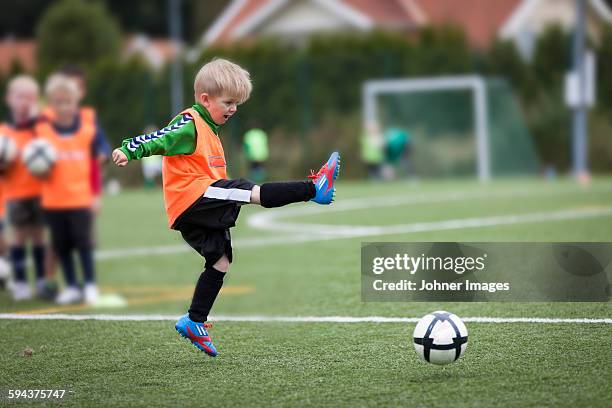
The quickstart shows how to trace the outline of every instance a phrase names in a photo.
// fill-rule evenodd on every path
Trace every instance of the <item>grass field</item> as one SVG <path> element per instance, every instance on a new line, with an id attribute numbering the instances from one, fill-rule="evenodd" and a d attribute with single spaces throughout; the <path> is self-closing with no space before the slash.
<path id="1" fill-rule="evenodd" d="M 611 303 L 362 303 L 360 296 L 360 245 L 365 241 L 612 241 L 612 179 L 603 178 L 583 187 L 568 181 L 504 180 L 485 186 L 472 182 L 390 183 L 384 184 L 340 183 L 334 206 L 297 205 L 275 210 L 244 207 L 239 225 L 234 231 L 235 261 L 213 313 L 220 318 L 211 333 L 221 354 L 216 360 L 205 356 L 175 334 L 171 317 L 184 313 L 203 262 L 196 253 L 184 246 L 179 234 L 166 229 L 161 192 L 128 191 L 114 197 L 106 197 L 104 211 L 98 222 L 98 277 L 103 293 L 120 294 L 128 303 L 122 308 L 59 307 L 38 301 L 13 304 L 6 293 L 0 293 L 0 313 L 146 315 L 168 320 L 125 321 L 19 320 L 6 316 L 0 320 L 0 394 L 3 399 L 9 389 L 68 389 L 65 406 L 267 406 L 536 406 L 609 406 L 612 395 L 612 324 L 603 323 L 467 323 L 470 337 L 466 355 L 456 363 L 442 368 L 419 361 L 410 342 L 414 323 L 246 321 L 239 316 L 342 316 L 419 317 L 433 310 L 446 309 L 462 317 L 487 317 L 612 318 Z M 26 346 L 35 350 L 31 357 L 22 356 Z M 36 405 L 57 405 L 57 401 L 38 401 Z"/>

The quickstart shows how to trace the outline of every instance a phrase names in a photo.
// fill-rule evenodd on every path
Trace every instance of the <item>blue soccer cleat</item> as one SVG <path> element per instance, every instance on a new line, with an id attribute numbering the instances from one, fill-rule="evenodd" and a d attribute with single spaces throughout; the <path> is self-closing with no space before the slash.
<path id="1" fill-rule="evenodd" d="M 186 314 L 180 318 L 175 325 L 177 332 L 183 337 L 191 341 L 193 345 L 210 356 L 213 357 L 217 356 L 218 352 L 212 342 L 211 338 L 208 333 L 207 328 L 211 327 L 212 325 L 208 323 L 203 323 L 195 322 L 190 319 L 188 314 Z"/>
<path id="2" fill-rule="evenodd" d="M 307 177 L 312 180 L 316 190 L 316 195 L 311 201 L 324 205 L 329 204 L 334 200 L 335 192 L 334 183 L 339 173 L 340 167 L 340 156 L 338 152 L 333 152 L 328 161 L 326 162 L 316 174 L 311 169 L 311 174 Z"/>

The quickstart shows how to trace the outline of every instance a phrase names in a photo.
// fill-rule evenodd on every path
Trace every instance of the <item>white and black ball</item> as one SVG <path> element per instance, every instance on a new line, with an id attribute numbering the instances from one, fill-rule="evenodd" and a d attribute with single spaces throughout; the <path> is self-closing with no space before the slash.
<path id="1" fill-rule="evenodd" d="M 449 364 L 459 359 L 465 352 L 468 340 L 468 332 L 466 327 L 460 318 L 453 314 L 445 311 L 435 311 L 423 317 L 417 324 L 413 333 L 413 341 L 415 349 L 420 358 L 427 362 L 438 365 L 444 365 Z"/>
<path id="2" fill-rule="evenodd" d="M 22 155 L 22 160 L 32 175 L 39 177 L 44 177 L 48 175 L 57 159 L 57 154 L 55 148 L 47 141 L 43 139 L 35 139 L 24 148 Z"/>

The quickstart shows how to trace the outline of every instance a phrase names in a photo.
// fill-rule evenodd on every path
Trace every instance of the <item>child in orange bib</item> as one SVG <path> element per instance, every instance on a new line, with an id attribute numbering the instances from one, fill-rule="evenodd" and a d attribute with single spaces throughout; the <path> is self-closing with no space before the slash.
<path id="1" fill-rule="evenodd" d="M 221 288 L 232 259 L 230 228 L 235 226 L 241 205 L 251 203 L 268 208 L 278 207 L 297 202 L 313 201 L 322 204 L 330 204 L 333 200 L 335 190 L 334 183 L 339 171 L 339 154 L 334 152 L 318 173 L 311 174 L 308 181 L 264 183 L 260 186 L 243 179 L 232 180 L 227 178 L 225 156 L 218 129 L 237 111 L 237 107 L 248 99 L 252 88 L 249 73 L 238 65 L 223 59 L 216 59 L 202 66 L 195 79 L 194 88 L 196 103 L 190 108 L 184 110 L 172 120 L 168 126 L 156 132 L 124 140 L 122 146 L 113 152 L 113 161 L 120 167 L 127 165 L 129 161 L 156 154 L 163 155 L 163 186 L 166 211 L 170 228 L 180 231 L 186 242 L 205 258 L 205 269 L 199 277 L 188 313 L 176 323 L 175 328 L 182 336 L 187 338 L 200 350 L 211 356 L 217 356 L 217 351 L 208 333 L 206 321 L 213 304 Z"/>
<path id="2" fill-rule="evenodd" d="M 31 298 L 31 291 L 27 281 L 27 244 L 31 243 L 31 253 L 36 279 L 36 296 L 45 298 L 53 294 L 49 289 L 48 283 L 45 278 L 44 261 L 45 257 L 44 226 L 42 209 L 40 203 L 40 199 L 42 187 L 40 181 L 29 172 L 25 163 L 22 159 L 22 151 L 35 137 L 34 127 L 38 110 L 39 87 L 34 78 L 26 75 L 21 75 L 11 79 L 7 88 L 6 101 L 10 111 L 9 119 L 0 125 L 0 133 L 12 139 L 17 149 L 17 155 L 4 174 L 4 188 L 8 219 L 12 232 L 10 240 L 10 258 L 15 280 L 12 289 L 14 299 L 19 301 Z"/>
<path id="3" fill-rule="evenodd" d="M 65 281 L 65 287 L 56 300 L 60 305 L 82 301 L 91 304 L 97 303 L 98 291 L 95 281 L 95 272 L 91 237 L 92 219 L 91 209 L 94 199 L 90 179 L 92 150 L 96 149 L 97 129 L 93 120 L 83 120 L 79 112 L 80 92 L 75 81 L 63 74 L 54 74 L 47 80 L 46 93 L 52 113 L 52 120 L 41 120 L 36 127 L 36 133 L 39 138 L 47 140 L 54 148 L 57 153 L 57 160 L 47 177 L 43 180 L 42 201 L 45 217 L 50 229 L 53 249 L 61 265 Z M 79 257 L 84 277 L 84 288 L 82 293 L 79 287 L 72 256 L 75 250 Z"/>

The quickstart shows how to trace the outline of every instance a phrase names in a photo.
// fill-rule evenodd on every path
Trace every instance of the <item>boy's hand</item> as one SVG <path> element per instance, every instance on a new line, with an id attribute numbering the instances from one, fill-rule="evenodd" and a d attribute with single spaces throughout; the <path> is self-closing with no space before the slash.
<path id="1" fill-rule="evenodd" d="M 128 159 L 124 152 L 118 148 L 113 151 L 112 156 L 113 161 L 117 166 L 122 167 L 126 166 L 128 162 Z"/>

